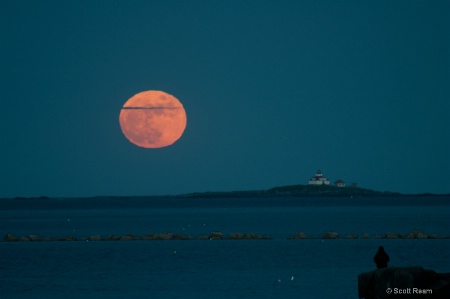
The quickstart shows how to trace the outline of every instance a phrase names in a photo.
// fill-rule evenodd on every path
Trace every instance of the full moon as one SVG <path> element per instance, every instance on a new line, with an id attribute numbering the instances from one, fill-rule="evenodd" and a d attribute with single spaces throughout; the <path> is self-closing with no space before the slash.
<path id="1" fill-rule="evenodd" d="M 120 126 L 123 133 L 128 140 L 139 147 L 150 148 L 159 148 L 171 145 L 177 141 L 182 135 L 186 127 L 187 120 L 186 113 L 183 106 L 178 99 L 171 95 L 162 91 L 151 90 L 138 93 L 129 99 L 122 107 L 119 117 Z"/>

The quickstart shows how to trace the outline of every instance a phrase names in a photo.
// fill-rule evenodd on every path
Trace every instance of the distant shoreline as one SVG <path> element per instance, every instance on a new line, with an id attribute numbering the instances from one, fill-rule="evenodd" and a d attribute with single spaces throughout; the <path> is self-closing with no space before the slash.
<path id="1" fill-rule="evenodd" d="M 357 187 L 339 187 L 327 185 L 323 185 L 319 186 L 315 185 L 291 185 L 276 187 L 264 190 L 256 190 L 224 191 L 216 191 L 196 192 L 183 194 L 171 195 L 125 196 L 96 196 L 84 197 L 87 198 L 104 198 L 108 197 L 115 198 L 194 198 L 221 197 L 231 197 L 229 198 L 246 197 L 250 198 L 257 197 L 404 197 L 421 197 L 425 196 L 430 197 L 443 197 L 450 196 L 450 193 L 444 194 L 427 193 L 409 194 L 387 191 L 378 191 L 370 189 Z M 0 198 L 3 199 L 15 199 L 19 200 L 36 199 L 51 199 L 56 197 L 41 196 L 31 197 L 19 197 L 7 198 Z M 61 197 L 64 198 L 72 198 L 70 197 Z"/>

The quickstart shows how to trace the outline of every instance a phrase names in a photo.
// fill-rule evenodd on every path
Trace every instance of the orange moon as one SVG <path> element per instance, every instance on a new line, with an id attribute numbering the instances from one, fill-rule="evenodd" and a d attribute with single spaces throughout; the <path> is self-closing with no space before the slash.
<path id="1" fill-rule="evenodd" d="M 128 140 L 139 147 L 150 148 L 159 148 L 171 145 L 177 141 L 182 135 L 186 127 L 187 120 L 186 113 L 183 106 L 178 99 L 171 95 L 162 91 L 156 91 L 152 90 L 138 93 L 129 99 L 122 107 L 119 117 L 120 126 L 123 133 Z"/>

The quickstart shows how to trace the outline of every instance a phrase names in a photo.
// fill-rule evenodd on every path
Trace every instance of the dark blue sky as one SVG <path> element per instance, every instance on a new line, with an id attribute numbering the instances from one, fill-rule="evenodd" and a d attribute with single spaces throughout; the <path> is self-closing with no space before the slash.
<path id="1" fill-rule="evenodd" d="M 282 185 L 303 184 L 319 169 L 333 182 L 339 178 L 368 188 L 413 193 L 425 192 L 450 193 L 450 75 L 449 68 L 450 6 L 448 1 L 359 1 L 0 1 L 1 42 L 0 197 L 27 196 L 157 195 L 209 191 L 264 189 Z M 165 91 L 177 97 L 184 105 L 188 118 L 185 134 L 172 146 L 160 149 L 137 148 L 123 136 L 118 121 L 119 111 L 127 99 L 139 92 L 152 89 Z"/>

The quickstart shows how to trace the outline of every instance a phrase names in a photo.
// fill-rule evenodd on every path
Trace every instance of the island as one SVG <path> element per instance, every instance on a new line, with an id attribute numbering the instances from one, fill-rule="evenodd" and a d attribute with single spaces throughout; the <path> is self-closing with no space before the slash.
<path id="1" fill-rule="evenodd" d="M 359 187 L 357 183 L 351 183 L 348 187 L 342 179 L 337 179 L 334 184 L 335 185 L 330 184 L 330 180 L 324 176 L 321 170 L 317 170 L 316 174 L 309 179 L 308 184 L 304 185 L 300 184 L 275 187 L 265 190 L 241 191 L 219 192 L 215 191 L 211 192 L 201 192 L 179 195 L 177 196 L 190 197 L 375 197 L 398 196 L 449 196 L 449 194 L 431 194 L 427 193 L 423 194 L 402 194 L 398 192 L 384 191 L 378 191 Z"/>
<path id="2" fill-rule="evenodd" d="M 450 196 L 450 194 L 434 194 L 430 193 L 410 194 L 406 194 L 397 192 L 385 191 L 378 191 L 370 189 L 358 187 L 341 187 L 329 185 L 305 185 L 300 184 L 296 185 L 291 185 L 275 187 L 263 190 L 231 191 L 219 191 L 199 192 L 176 195 L 174 197 L 187 197 L 191 198 L 206 197 L 389 197 L 412 196 Z"/>

